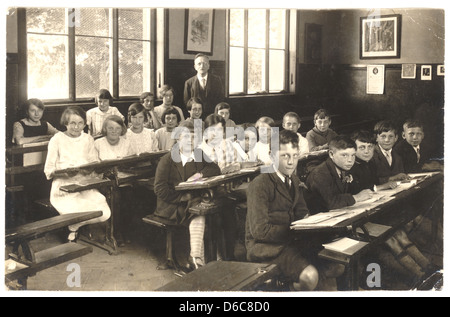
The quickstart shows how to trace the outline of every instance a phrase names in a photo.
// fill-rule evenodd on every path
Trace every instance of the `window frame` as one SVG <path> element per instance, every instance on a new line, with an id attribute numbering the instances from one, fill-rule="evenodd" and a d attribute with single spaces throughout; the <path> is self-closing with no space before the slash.
<path id="1" fill-rule="evenodd" d="M 240 93 L 230 93 L 229 89 L 230 75 L 230 50 L 232 46 L 230 43 L 231 9 L 228 9 L 226 15 L 226 60 L 227 66 L 225 71 L 226 81 L 225 86 L 227 98 L 274 96 L 295 94 L 295 86 L 290 79 L 295 78 L 295 51 L 292 50 L 295 41 L 293 36 L 297 33 L 295 12 L 285 8 L 285 41 L 283 49 L 278 49 L 270 48 L 270 9 L 265 9 L 266 17 L 266 34 L 264 52 L 265 50 L 265 75 L 264 82 L 265 90 L 262 92 L 252 93 L 248 93 L 248 52 L 249 48 L 248 41 L 248 13 L 250 9 L 242 9 L 244 12 L 244 43 L 243 47 L 244 53 L 243 61 L 244 65 L 243 70 L 243 87 L 244 92 Z M 270 72 L 270 50 L 284 50 L 284 64 L 285 69 L 284 80 L 284 87 L 281 91 L 275 92 L 270 92 L 269 88 Z"/>
<path id="2" fill-rule="evenodd" d="M 123 8 L 104 8 L 110 10 L 111 34 L 112 43 L 110 60 L 112 73 L 111 84 L 110 90 L 113 97 L 119 101 L 133 100 L 140 97 L 139 95 L 133 96 L 121 96 L 119 89 L 119 40 L 125 39 L 119 35 L 119 10 Z M 69 87 L 68 98 L 41 99 L 45 104 L 50 106 L 54 105 L 84 103 L 93 101 L 93 97 L 76 98 L 75 59 L 75 42 L 76 36 L 74 27 L 66 25 L 68 32 L 68 44 L 67 52 L 68 74 L 68 83 Z M 27 48 L 27 38 L 28 32 L 27 28 L 26 13 L 27 8 L 18 8 L 18 40 L 19 72 L 19 79 L 22 84 L 21 94 L 23 102 L 28 99 L 28 81 Z M 156 8 L 141 8 L 150 10 L 149 16 L 150 50 L 149 62 L 151 70 L 149 74 L 150 88 L 150 92 L 156 95 L 156 31 L 157 25 Z M 78 8 L 65 8 L 68 18 L 71 11 Z"/>

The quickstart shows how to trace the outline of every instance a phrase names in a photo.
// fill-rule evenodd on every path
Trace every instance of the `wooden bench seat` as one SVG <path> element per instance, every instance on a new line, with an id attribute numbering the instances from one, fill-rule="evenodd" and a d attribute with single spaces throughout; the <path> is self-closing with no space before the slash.
<path id="1" fill-rule="evenodd" d="M 157 289 L 157 291 L 253 291 L 263 284 L 267 281 L 276 277 L 279 273 L 278 267 L 274 264 L 255 263 L 247 262 L 221 261 L 213 261 L 204 266 L 181 277 Z"/>
<path id="2" fill-rule="evenodd" d="M 166 255 L 165 262 L 158 265 L 157 269 L 159 270 L 174 269 L 178 272 L 183 272 L 179 264 L 176 259 L 175 255 L 174 244 L 173 238 L 174 238 L 175 231 L 185 229 L 185 227 L 178 225 L 167 219 L 159 217 L 153 214 L 150 214 L 143 218 L 142 219 L 144 223 L 160 228 L 164 230 L 166 234 Z"/>
<path id="3" fill-rule="evenodd" d="M 68 226 L 80 222 L 102 216 L 102 211 L 93 211 L 91 212 L 84 212 L 61 215 L 33 222 L 14 228 L 7 229 L 5 233 L 5 246 L 7 250 L 8 259 L 6 259 L 5 276 L 6 285 L 13 289 L 26 289 L 26 282 L 28 277 L 33 275 L 40 271 L 59 264 L 79 257 L 92 252 L 92 248 L 89 246 L 80 245 L 76 243 L 66 243 L 50 247 L 36 252 L 31 245 L 31 241 L 45 234 Z M 11 282 L 18 280 L 16 284 Z"/>
<path id="4" fill-rule="evenodd" d="M 34 253 L 35 261 L 28 263 L 25 260 L 24 266 L 19 265 L 16 269 L 10 271 L 6 269 L 5 278 L 10 281 L 25 279 L 26 278 L 34 275 L 38 272 L 54 266 L 77 258 L 92 252 L 92 247 L 82 245 L 75 243 L 67 243 L 59 245 Z"/>

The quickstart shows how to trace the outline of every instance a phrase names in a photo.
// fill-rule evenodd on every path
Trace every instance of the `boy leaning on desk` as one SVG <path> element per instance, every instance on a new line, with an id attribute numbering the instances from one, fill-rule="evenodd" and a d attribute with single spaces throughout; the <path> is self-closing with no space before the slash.
<path id="1" fill-rule="evenodd" d="M 377 143 L 370 132 L 366 131 L 355 131 L 350 138 L 356 143 L 356 161 L 350 172 L 353 176 L 354 180 L 351 185 L 353 193 L 361 190 L 374 188 L 378 191 L 398 187 L 398 182 L 390 180 L 383 184 L 380 184 L 377 174 L 377 166 L 373 160 L 374 153 Z M 431 264 L 408 237 L 404 229 L 398 229 L 385 243 L 390 252 L 379 252 L 380 260 L 384 261 L 387 266 L 399 270 L 405 268 L 419 279 L 423 277 L 426 272 L 432 270 Z M 400 169 L 394 169 L 391 176 L 387 175 L 388 179 L 392 176 L 394 179 L 397 174 L 404 172 Z M 384 123 L 376 126 L 387 125 Z M 378 140 L 383 140 L 378 135 Z M 381 130 L 375 130 L 375 132 L 381 132 Z"/>
<path id="2" fill-rule="evenodd" d="M 278 163 L 273 165 L 273 171 L 269 173 L 263 173 L 258 176 L 250 183 L 247 193 L 246 244 L 248 261 L 271 263 L 277 264 L 282 274 L 288 280 L 292 290 L 337 290 L 336 278 L 344 273 L 344 266 L 319 259 L 317 253 L 321 248 L 321 241 L 317 244 L 308 239 L 294 241 L 290 231 L 290 224 L 294 221 L 307 217 L 309 213 L 303 195 L 303 190 L 299 187 L 300 181 L 295 173 L 299 157 L 298 146 L 298 136 L 295 132 L 284 130 L 279 133 L 279 148 L 274 148 L 271 154 L 273 161 Z"/>

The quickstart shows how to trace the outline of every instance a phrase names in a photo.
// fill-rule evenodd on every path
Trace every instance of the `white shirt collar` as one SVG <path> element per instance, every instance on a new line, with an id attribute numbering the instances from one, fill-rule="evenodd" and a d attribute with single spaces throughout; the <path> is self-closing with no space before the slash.
<path id="1" fill-rule="evenodd" d="M 379 147 L 384 155 L 389 154 L 391 154 L 392 150 L 392 148 L 389 150 L 387 150 L 383 149 L 380 145 Z"/>
<path id="2" fill-rule="evenodd" d="M 194 152 L 191 152 L 190 156 L 186 156 L 181 152 L 180 151 L 181 162 L 182 160 L 182 165 L 185 166 L 185 165 L 188 161 L 195 160 L 194 156 Z"/>
<path id="3" fill-rule="evenodd" d="M 208 78 L 208 74 L 207 74 L 203 77 L 199 74 L 197 74 L 197 77 L 200 83 L 202 80 L 203 79 L 207 80 L 206 81 L 207 83 Z"/>
<path id="4" fill-rule="evenodd" d="M 280 179 L 281 179 L 284 184 L 286 179 L 286 175 L 283 174 L 277 170 L 276 169 L 276 173 Z"/>

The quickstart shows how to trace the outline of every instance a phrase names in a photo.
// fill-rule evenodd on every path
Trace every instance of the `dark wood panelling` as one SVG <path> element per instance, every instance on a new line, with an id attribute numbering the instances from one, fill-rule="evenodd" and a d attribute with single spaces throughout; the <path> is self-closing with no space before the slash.
<path id="1" fill-rule="evenodd" d="M 184 86 L 184 82 L 188 79 L 196 74 L 194 67 L 194 60 L 168 59 L 166 66 L 166 80 L 165 84 L 167 84 L 173 87 L 175 91 L 175 94 L 173 104 L 185 110 L 185 107 L 183 99 Z M 212 60 L 210 63 L 210 73 L 214 74 L 221 77 L 223 84 L 225 81 L 225 61 L 216 61 Z M 158 99 L 159 97 L 159 87 L 158 89 Z"/>
<path id="2" fill-rule="evenodd" d="M 6 115 L 5 134 L 6 140 L 6 144 L 11 144 L 13 122 L 16 120 L 17 107 L 19 103 L 19 96 L 18 65 L 18 54 L 9 53 L 7 54 L 6 75 L 6 90 L 5 103 L 6 109 L 5 113 Z"/>
<path id="3" fill-rule="evenodd" d="M 420 79 L 420 65 L 417 65 L 417 79 L 401 79 L 401 64 L 386 65 L 385 78 L 385 92 L 381 95 L 372 95 L 366 94 L 366 67 L 347 65 L 312 65 L 298 64 L 298 90 L 296 102 L 308 108 L 315 108 L 324 107 L 328 109 L 334 114 L 340 115 L 341 123 L 371 119 L 377 120 L 390 119 L 394 121 L 400 129 L 406 118 L 417 118 L 424 122 L 428 141 L 433 143 L 436 156 L 443 156 L 443 136 L 444 126 L 443 117 L 444 95 L 444 76 L 437 76 L 436 65 L 433 65 L 432 81 L 424 81 Z"/>

